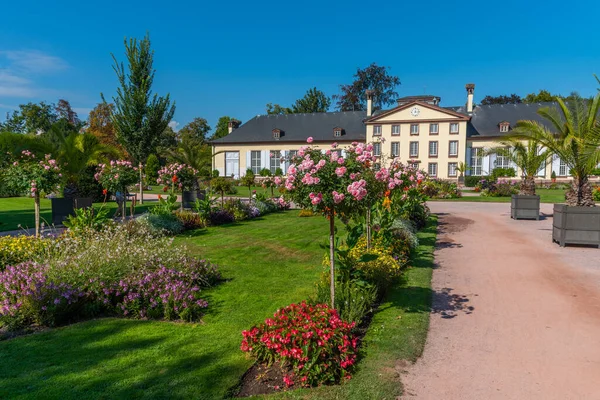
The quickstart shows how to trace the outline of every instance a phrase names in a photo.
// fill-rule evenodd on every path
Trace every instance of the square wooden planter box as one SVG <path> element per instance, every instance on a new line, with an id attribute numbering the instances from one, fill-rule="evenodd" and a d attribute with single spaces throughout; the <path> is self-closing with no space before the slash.
<path id="1" fill-rule="evenodd" d="M 52 225 L 58 225 L 62 224 L 65 219 L 69 216 L 74 214 L 74 209 L 79 208 L 86 208 L 92 206 L 92 198 L 51 198 L 52 220 Z"/>
<path id="2" fill-rule="evenodd" d="M 553 229 L 553 241 L 558 243 L 562 247 L 568 244 L 594 245 L 600 247 L 600 207 L 583 207 L 569 206 L 562 204 L 554 204 Z"/>
<path id="3" fill-rule="evenodd" d="M 539 220 L 540 214 L 540 196 L 522 195 L 513 195 L 511 198 L 511 218 L 516 219 L 534 219 Z"/>

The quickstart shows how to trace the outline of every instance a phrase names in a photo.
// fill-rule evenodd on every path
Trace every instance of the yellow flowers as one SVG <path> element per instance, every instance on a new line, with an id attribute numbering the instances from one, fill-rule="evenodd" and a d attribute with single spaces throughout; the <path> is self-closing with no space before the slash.
<path id="1" fill-rule="evenodd" d="M 382 203 L 383 207 L 389 209 L 390 209 L 391 203 L 391 201 L 389 197 L 385 197 Z"/>
<path id="2" fill-rule="evenodd" d="M 34 259 L 44 251 L 46 244 L 46 239 L 40 239 L 30 236 L 21 235 L 17 237 L 8 236 L 0 237 L 0 270 L 2 270 L 8 265 L 15 265 L 25 261 Z"/>

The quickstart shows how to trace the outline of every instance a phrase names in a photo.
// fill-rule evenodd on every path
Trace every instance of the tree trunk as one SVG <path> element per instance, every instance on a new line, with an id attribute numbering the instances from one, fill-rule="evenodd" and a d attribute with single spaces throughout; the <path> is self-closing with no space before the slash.
<path id="1" fill-rule="evenodd" d="M 124 193 L 123 195 L 122 208 L 121 214 L 122 216 L 122 221 L 125 222 L 126 218 L 126 208 L 127 198 Z"/>
<path id="2" fill-rule="evenodd" d="M 522 181 L 520 187 L 520 193 L 518 194 L 524 195 L 528 195 L 532 196 L 536 194 L 535 181 L 533 177 L 525 177 Z"/>
<path id="3" fill-rule="evenodd" d="M 140 204 L 143 204 L 143 178 L 142 167 L 142 163 L 140 163 L 139 166 L 139 182 L 140 188 L 139 186 L 140 192 Z"/>
<path id="4" fill-rule="evenodd" d="M 330 287 L 331 307 L 335 309 L 335 236 L 334 238 L 335 232 L 335 228 L 334 221 L 335 215 L 333 210 L 329 213 L 330 231 Z"/>
<path id="5" fill-rule="evenodd" d="M 565 195 L 567 205 L 572 206 L 577 206 L 592 207 L 596 205 L 593 198 L 593 189 L 587 178 L 588 177 L 582 178 L 574 177 L 570 188 Z"/>
<path id="6" fill-rule="evenodd" d="M 36 237 L 40 237 L 40 199 L 39 192 L 36 190 L 34 197 L 34 204 L 35 224 L 35 233 Z"/>
<path id="7" fill-rule="evenodd" d="M 367 242 L 366 246 L 367 252 L 370 251 L 371 245 L 371 208 L 370 206 L 367 210 L 366 217 L 366 230 Z"/>

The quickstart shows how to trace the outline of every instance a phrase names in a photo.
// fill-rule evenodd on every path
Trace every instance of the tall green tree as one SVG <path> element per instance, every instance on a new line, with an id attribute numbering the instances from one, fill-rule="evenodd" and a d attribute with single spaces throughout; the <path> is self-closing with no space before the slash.
<path id="1" fill-rule="evenodd" d="M 381 109 L 392 104 L 398 96 L 395 88 L 401 84 L 399 77 L 389 74 L 389 67 L 379 66 L 375 63 L 373 63 L 364 69 L 358 68 L 354 76 L 354 80 L 351 84 L 345 85 L 340 85 L 340 94 L 333 96 L 338 110 L 343 111 L 355 111 L 366 110 L 367 100 L 365 90 L 373 90 L 374 94 L 373 105 L 373 111 Z"/>
<path id="2" fill-rule="evenodd" d="M 229 123 L 233 121 L 239 124 L 241 121 L 231 117 L 227 116 L 223 116 L 219 118 L 219 119 L 216 125 L 215 130 L 213 134 L 210 139 L 211 140 L 219 139 L 228 135 L 229 133 Z"/>
<path id="3" fill-rule="evenodd" d="M 539 146 L 547 149 L 559 157 L 568 166 L 573 177 L 572 186 L 566 194 L 566 203 L 571 206 L 594 206 L 592 190 L 588 177 L 600 161 L 600 121 L 598 117 L 600 102 L 600 92 L 590 101 L 577 96 L 567 103 L 562 98 L 557 98 L 558 107 L 545 107 L 538 110 L 538 114 L 548 121 L 551 129 L 536 121 L 519 121 L 513 134 L 514 138 L 531 140 Z"/>
<path id="4" fill-rule="evenodd" d="M 522 98 L 518 95 L 514 93 L 508 96 L 504 95 L 496 96 L 492 96 L 488 95 L 483 98 L 480 103 L 482 105 L 506 104 L 517 104 L 522 103 Z"/>
<path id="5" fill-rule="evenodd" d="M 183 139 L 185 137 L 202 143 L 207 140 L 207 135 L 211 128 L 206 119 L 198 117 L 196 117 L 182 128 L 178 131 L 178 136 Z"/>
<path id="6" fill-rule="evenodd" d="M 155 74 L 153 67 L 154 52 L 151 48 L 150 39 L 148 33 L 142 40 L 132 39 L 124 41 L 127 61 L 127 70 L 122 62 L 118 62 L 116 56 L 112 55 L 114 62 L 113 68 L 117 76 L 119 83 L 116 96 L 113 100 L 115 107 L 111 117 L 117 137 L 137 165 L 145 162 L 149 155 L 155 152 L 163 133 L 172 119 L 175 111 L 175 103 L 171 104 L 169 93 L 164 97 L 152 93 L 152 86 Z M 142 171 L 140 168 L 140 197 L 143 202 L 143 192 Z"/>
<path id="7" fill-rule="evenodd" d="M 532 103 L 551 102 L 555 101 L 556 96 L 552 94 L 549 91 L 541 89 L 538 93 L 530 93 L 526 95 L 523 99 L 523 103 Z"/>
<path id="8" fill-rule="evenodd" d="M 296 100 L 295 104 L 292 107 L 294 113 L 310 113 L 327 112 L 331 104 L 330 98 L 325 95 L 325 93 L 319 90 L 315 86 L 307 91 L 304 97 L 300 99 Z"/>
<path id="9" fill-rule="evenodd" d="M 282 106 L 278 104 L 275 104 L 269 103 L 267 104 L 266 105 L 266 110 L 267 114 L 271 115 L 275 115 L 280 114 L 278 115 L 287 114 L 291 114 L 294 112 L 292 108 Z"/>
<path id="10" fill-rule="evenodd" d="M 19 109 L 14 111 L 10 114 L 7 113 L 7 117 L 2 126 L 3 131 L 18 133 L 41 134 L 49 131 L 52 126 L 59 118 L 55 111 L 55 105 L 41 101 L 40 103 L 28 103 L 19 105 Z"/>

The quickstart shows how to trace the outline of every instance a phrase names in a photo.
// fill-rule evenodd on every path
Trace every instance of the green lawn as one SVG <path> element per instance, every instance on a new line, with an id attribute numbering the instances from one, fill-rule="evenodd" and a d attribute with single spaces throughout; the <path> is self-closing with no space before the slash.
<path id="1" fill-rule="evenodd" d="M 226 194 L 226 196 L 231 197 L 244 197 L 248 198 L 251 190 L 255 190 L 259 193 L 265 193 L 269 197 L 271 197 L 271 193 L 270 189 L 265 189 L 260 186 L 253 187 L 250 191 L 248 187 L 240 186 L 235 186 L 237 193 L 233 194 Z M 162 186 L 154 185 L 150 191 L 144 191 L 144 193 L 159 194 L 164 194 L 163 188 Z M 279 197 L 279 192 L 276 190 L 274 190 L 274 195 Z M 130 191 L 133 193 L 133 190 Z"/>
<path id="2" fill-rule="evenodd" d="M 187 243 L 193 252 L 218 264 L 227 281 L 205 293 L 211 305 L 202 323 L 194 324 L 108 319 L 90 321 L 41 333 L 0 342 L 0 398 L 51 398 L 70 399 L 93 398 L 127 398 L 220 399 L 236 384 L 252 362 L 239 349 L 242 331 L 270 316 L 277 308 L 306 298 L 313 293 L 315 283 L 322 269 L 321 264 L 324 250 L 318 246 L 327 240 L 327 223 L 322 217 L 298 218 L 296 210 L 267 216 L 260 220 L 197 231 L 190 237 L 179 237 L 177 241 Z M 343 386 L 297 391 L 273 397 L 349 398 L 366 399 L 392 398 L 401 388 L 393 369 L 396 359 L 414 360 L 421 352 L 425 341 L 429 318 L 428 310 L 431 298 L 430 284 L 435 227 L 431 224 L 420 236 L 422 244 L 415 256 L 414 268 L 408 270 L 404 284 L 393 289 L 381 306 L 366 337 L 365 356 L 355 377 Z"/>
<path id="3" fill-rule="evenodd" d="M 536 193 L 540 196 L 540 201 L 543 203 L 565 203 L 565 197 L 564 197 L 566 190 L 560 189 L 536 189 Z M 492 197 L 470 196 L 465 196 L 455 199 L 433 199 L 429 201 L 449 201 L 472 202 L 502 202 L 509 203 L 512 199 L 509 197 Z"/>
<path id="4" fill-rule="evenodd" d="M 34 217 L 34 202 L 33 198 L 23 197 L 15 198 L 0 198 L 0 231 L 20 230 L 19 225 L 23 228 L 32 228 L 35 226 Z M 40 204 L 41 208 L 40 214 L 42 223 L 43 222 L 47 225 L 51 225 L 52 220 L 51 203 L 49 199 L 42 199 Z M 144 203 L 146 204 L 136 206 L 136 213 L 141 213 L 147 210 L 153 203 Z M 107 202 L 105 206 L 111 210 L 111 216 L 116 210 L 117 206 L 116 202 Z M 94 203 L 95 206 L 100 207 L 103 203 Z M 127 211 L 129 214 L 129 207 Z"/>

